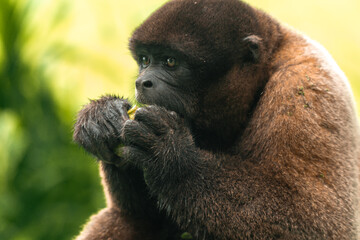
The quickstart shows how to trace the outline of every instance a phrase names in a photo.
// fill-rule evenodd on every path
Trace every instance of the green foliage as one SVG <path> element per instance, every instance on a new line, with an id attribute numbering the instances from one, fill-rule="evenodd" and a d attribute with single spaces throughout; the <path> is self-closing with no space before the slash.
<path id="1" fill-rule="evenodd" d="M 90 159 L 72 143 L 71 137 L 72 119 L 68 119 L 64 122 L 61 118 L 64 112 L 55 101 L 49 85 L 49 79 L 44 74 L 44 70 L 47 66 L 41 62 L 34 63 L 25 61 L 24 53 L 32 36 L 26 36 L 26 18 L 29 17 L 30 2 L 23 4 L 19 2 L 2 0 L 0 4 L 1 13 L 0 18 L 1 27 L 2 61 L 0 76 L 0 169 L 0 239 L 69 239 L 78 232 L 81 225 L 89 215 L 89 212 L 94 212 L 104 205 L 95 163 L 92 164 Z"/>

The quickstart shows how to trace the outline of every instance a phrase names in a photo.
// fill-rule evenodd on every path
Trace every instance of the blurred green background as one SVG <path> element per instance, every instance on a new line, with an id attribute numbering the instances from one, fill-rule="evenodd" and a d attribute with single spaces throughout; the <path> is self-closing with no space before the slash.
<path id="1" fill-rule="evenodd" d="M 71 142 L 72 128 L 77 111 L 90 100 L 106 93 L 114 93 L 133 99 L 134 92 L 133 83 L 137 72 L 137 68 L 127 49 L 127 42 L 132 30 L 154 10 L 162 4 L 164 0 L 140 0 L 136 1 L 114 0 L 46 0 L 0 0 L 0 239 L 23 240 L 70 239 L 77 234 L 90 215 L 105 206 L 96 163 L 91 157 Z M 360 0 L 302 0 L 254 0 L 248 2 L 264 10 L 280 20 L 298 29 L 324 45 L 333 56 L 350 80 L 356 99 L 360 101 L 360 32 L 358 26 L 360 22 Z"/>

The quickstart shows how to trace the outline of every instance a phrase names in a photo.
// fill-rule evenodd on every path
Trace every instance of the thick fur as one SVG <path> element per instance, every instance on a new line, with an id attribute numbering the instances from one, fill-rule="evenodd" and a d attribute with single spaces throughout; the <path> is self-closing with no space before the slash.
<path id="1" fill-rule="evenodd" d="M 197 91 L 190 91 L 187 96 L 193 104 L 184 112 L 171 111 L 156 105 L 138 109 L 134 120 L 129 120 L 126 111 L 130 105 L 124 100 L 110 95 L 88 104 L 79 114 L 73 139 L 101 160 L 101 171 L 109 206 L 93 217 L 77 239 L 181 239 L 182 232 L 188 232 L 196 239 L 358 239 L 359 151 L 359 128 L 352 95 L 347 79 L 326 51 L 317 43 L 282 25 L 264 13 L 236 0 L 174 0 L 166 4 L 152 15 L 135 31 L 130 41 L 130 47 L 136 59 L 140 48 L 157 48 L 161 47 L 181 53 L 193 69 Z M 122 159 L 113 154 L 115 147 L 122 143 Z"/>

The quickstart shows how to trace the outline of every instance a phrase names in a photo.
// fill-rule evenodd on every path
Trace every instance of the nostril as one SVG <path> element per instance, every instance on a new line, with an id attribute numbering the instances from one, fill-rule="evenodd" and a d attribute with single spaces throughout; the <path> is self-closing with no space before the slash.
<path id="1" fill-rule="evenodd" d="M 150 88 L 154 85 L 153 84 L 151 81 L 147 80 L 143 82 L 143 86 L 146 88 Z"/>

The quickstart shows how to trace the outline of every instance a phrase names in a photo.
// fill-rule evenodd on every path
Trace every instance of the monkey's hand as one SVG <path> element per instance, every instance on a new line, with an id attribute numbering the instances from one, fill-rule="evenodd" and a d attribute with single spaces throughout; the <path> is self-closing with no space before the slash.
<path id="1" fill-rule="evenodd" d="M 127 100 L 115 96 L 107 95 L 97 100 L 93 100 L 79 112 L 76 123 L 74 127 L 74 133 L 73 137 L 74 141 L 84 148 L 87 151 L 91 153 L 99 159 L 105 162 L 119 166 L 123 164 L 123 160 L 114 153 L 115 149 L 121 142 L 120 136 L 125 121 L 129 119 L 127 112 L 131 106 Z"/>
<path id="2" fill-rule="evenodd" d="M 166 179 L 173 181 L 178 177 L 182 178 L 188 174 L 196 174 L 198 164 L 196 161 L 199 159 L 197 150 L 195 146 L 189 129 L 181 118 L 174 112 L 169 111 L 164 108 L 155 106 L 151 106 L 137 109 L 134 120 L 126 121 L 123 131 L 124 148 L 122 146 L 122 154 L 126 160 L 131 162 L 143 170 L 146 183 L 153 186 L 165 186 L 164 184 L 155 181 L 162 179 L 161 181 L 167 181 Z"/>

